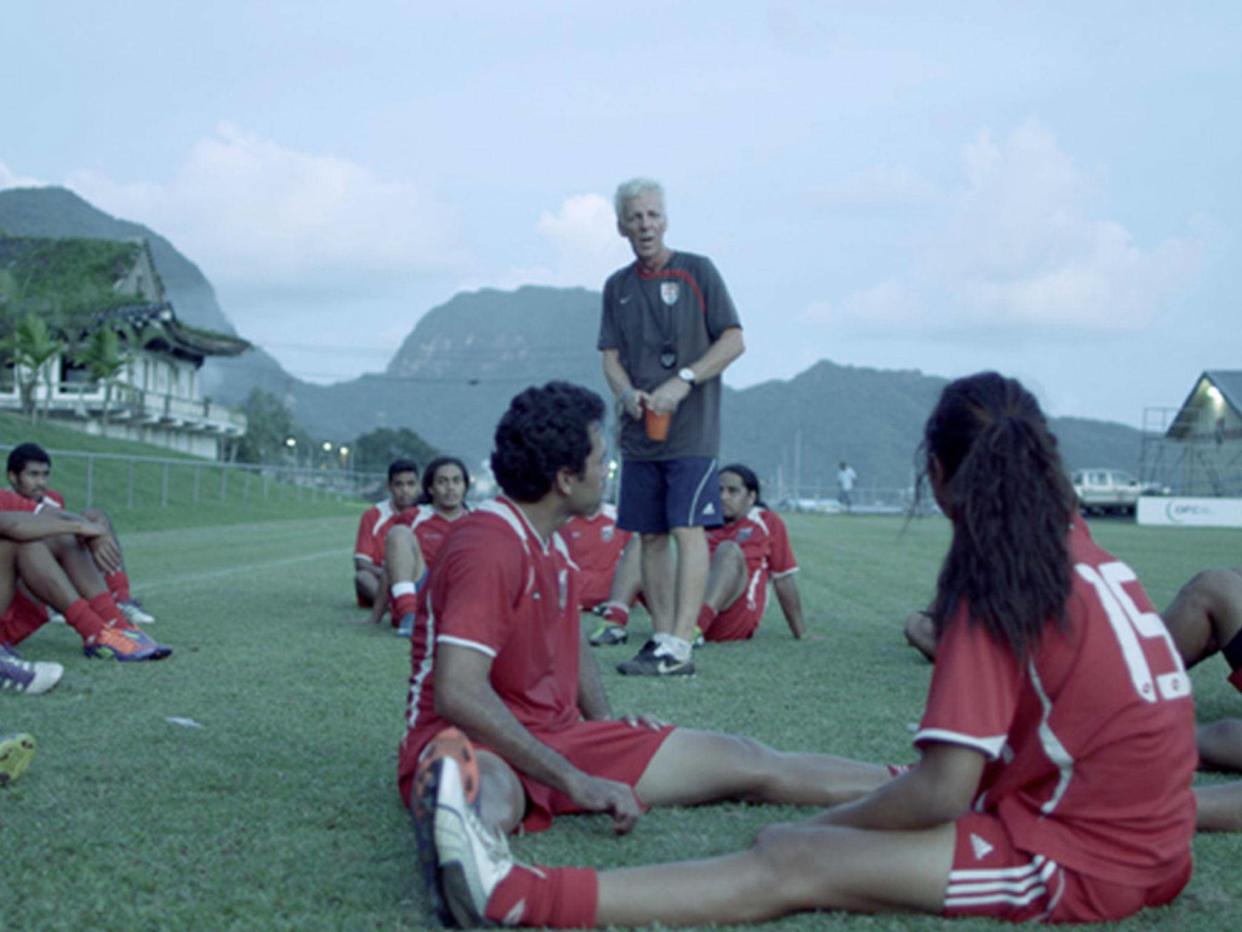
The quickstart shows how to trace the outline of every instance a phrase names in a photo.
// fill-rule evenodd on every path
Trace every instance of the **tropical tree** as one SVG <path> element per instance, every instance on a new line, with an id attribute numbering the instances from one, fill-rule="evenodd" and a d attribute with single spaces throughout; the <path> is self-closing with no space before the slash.
<path id="1" fill-rule="evenodd" d="M 119 331 L 113 327 L 105 325 L 92 332 L 74 357 L 78 364 L 86 367 L 92 380 L 101 383 L 104 389 L 104 403 L 101 415 L 101 423 L 106 426 L 110 415 L 112 394 L 117 382 L 117 377 L 126 367 L 136 354 L 139 340 L 133 329 L 123 325 Z"/>
<path id="2" fill-rule="evenodd" d="M 43 318 L 36 313 L 28 313 L 19 319 L 12 331 L 0 344 L 6 354 L 13 362 L 23 410 L 33 424 L 37 419 L 37 408 L 33 394 L 41 374 L 45 383 L 44 412 L 45 416 L 53 392 L 52 367 L 49 363 L 64 347 L 64 342 L 54 335 Z"/>

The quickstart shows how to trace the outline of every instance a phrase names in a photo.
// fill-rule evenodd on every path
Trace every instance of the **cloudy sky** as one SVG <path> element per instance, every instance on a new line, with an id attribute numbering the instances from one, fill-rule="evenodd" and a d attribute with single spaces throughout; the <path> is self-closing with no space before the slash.
<path id="1" fill-rule="evenodd" d="M 1053 412 L 1141 423 L 1145 406 L 1179 406 L 1203 368 L 1242 368 L 1239 222 L 1242 217 L 1242 5 L 1235 2 L 872 3 L 772 2 L 236 2 L 6 3 L 0 82 L 0 185 L 65 184 L 108 212 L 153 226 L 203 268 L 236 326 L 300 377 L 324 382 L 380 369 L 423 313 L 461 290 L 538 283 L 596 288 L 629 254 L 616 233 L 609 199 L 618 180 L 637 174 L 659 177 L 668 188 L 669 244 L 713 257 L 743 315 L 749 350 L 727 375 L 736 387 L 794 375 L 818 359 L 955 376 L 988 366 L 1026 379 Z"/>

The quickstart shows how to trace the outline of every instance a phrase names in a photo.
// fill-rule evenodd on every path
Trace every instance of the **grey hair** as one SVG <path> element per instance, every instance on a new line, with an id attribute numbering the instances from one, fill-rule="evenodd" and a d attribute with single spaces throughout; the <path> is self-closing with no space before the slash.
<path id="1" fill-rule="evenodd" d="M 618 186 L 614 198 L 614 208 L 618 220 L 623 219 L 626 202 L 647 194 L 653 194 L 658 197 L 662 205 L 664 204 L 664 191 L 659 182 L 648 178 L 636 177 L 622 183 Z"/>

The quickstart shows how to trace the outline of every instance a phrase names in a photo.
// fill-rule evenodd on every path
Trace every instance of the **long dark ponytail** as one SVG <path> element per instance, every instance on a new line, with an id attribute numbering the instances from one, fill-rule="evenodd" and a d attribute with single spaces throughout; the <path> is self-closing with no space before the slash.
<path id="1" fill-rule="evenodd" d="M 953 524 L 953 539 L 939 576 L 937 592 L 930 611 L 938 634 L 964 601 L 972 623 L 980 624 L 1022 658 L 1037 645 L 1050 618 L 1062 625 L 1071 585 L 1071 568 L 1066 539 L 1075 500 L 1053 435 L 1035 398 L 1018 381 L 987 372 L 951 382 L 944 390 L 924 429 L 922 479 L 937 470 L 941 499 Z"/>

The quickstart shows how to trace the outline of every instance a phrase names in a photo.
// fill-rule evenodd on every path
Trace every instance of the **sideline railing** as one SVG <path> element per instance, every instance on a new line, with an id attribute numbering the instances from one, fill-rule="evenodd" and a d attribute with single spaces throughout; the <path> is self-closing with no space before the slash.
<path id="1" fill-rule="evenodd" d="M 319 467 L 305 467 L 283 464 L 247 464 L 188 459 L 47 449 L 54 465 L 50 486 L 65 495 L 71 509 L 87 508 L 97 504 L 112 508 L 125 507 L 130 509 L 175 504 L 244 503 L 263 501 L 345 501 L 375 499 L 382 495 L 385 474 Z M 14 444 L 0 444 L 0 455 L 7 457 Z"/>

